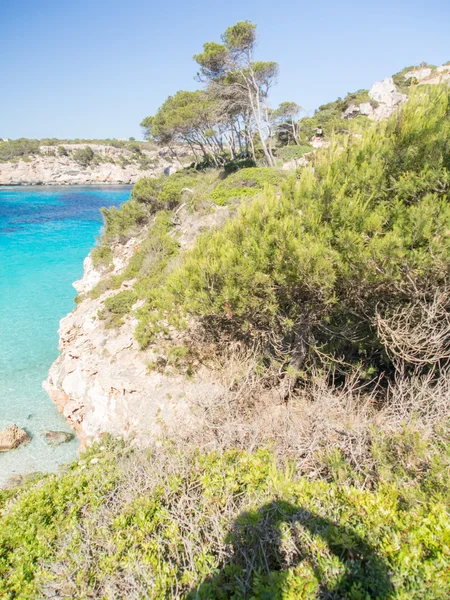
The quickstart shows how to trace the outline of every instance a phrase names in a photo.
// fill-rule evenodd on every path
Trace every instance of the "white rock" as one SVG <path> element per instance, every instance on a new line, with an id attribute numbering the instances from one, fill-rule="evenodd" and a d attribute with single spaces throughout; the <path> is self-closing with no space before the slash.
<path id="1" fill-rule="evenodd" d="M 359 106 L 359 110 L 361 115 L 368 116 L 372 114 L 374 110 L 373 105 L 369 102 L 364 102 L 366 103 L 361 103 Z"/>
<path id="2" fill-rule="evenodd" d="M 344 111 L 343 115 L 342 115 L 344 119 L 350 119 L 355 117 L 359 115 L 360 113 L 360 107 L 354 104 L 350 104 L 346 110 Z"/>
<path id="3" fill-rule="evenodd" d="M 406 98 L 406 96 L 397 91 L 397 89 L 392 78 L 387 78 L 382 81 L 374 83 L 369 92 L 369 97 L 378 102 L 386 105 L 390 107 L 396 106 Z"/>
<path id="4" fill-rule="evenodd" d="M 409 79 L 413 77 L 419 81 L 427 78 L 431 76 L 432 70 L 431 68 L 418 68 L 410 71 L 405 74 L 404 77 L 405 79 Z"/>

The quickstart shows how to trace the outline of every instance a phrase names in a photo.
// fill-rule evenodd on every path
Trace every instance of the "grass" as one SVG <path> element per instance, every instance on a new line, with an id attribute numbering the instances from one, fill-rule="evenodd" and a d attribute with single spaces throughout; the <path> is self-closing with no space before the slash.
<path id="1" fill-rule="evenodd" d="M 279 148 L 277 148 L 276 153 L 276 157 L 282 164 L 292 160 L 301 158 L 305 154 L 313 151 L 313 147 L 306 144 L 302 145 L 290 145 Z"/>
<path id="2" fill-rule="evenodd" d="M 222 206 L 239 199 L 245 199 L 253 197 L 263 190 L 265 186 L 279 186 L 286 177 L 285 173 L 276 169 L 260 168 L 255 167 L 251 168 L 244 168 L 230 175 L 215 187 L 211 194 L 211 199 L 217 204 Z"/>

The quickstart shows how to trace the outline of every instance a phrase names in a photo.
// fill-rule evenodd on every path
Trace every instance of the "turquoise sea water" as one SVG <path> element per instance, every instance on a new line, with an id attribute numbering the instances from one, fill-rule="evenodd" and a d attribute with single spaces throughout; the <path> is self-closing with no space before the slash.
<path id="1" fill-rule="evenodd" d="M 130 187 L 41 187 L 0 188 L 0 429 L 14 422 L 32 436 L 32 442 L 16 450 L 0 454 L 0 486 L 11 474 L 55 470 L 60 464 L 75 458 L 78 445 L 76 441 L 54 448 L 48 447 L 42 435 L 48 430 L 70 430 L 42 388 L 42 381 L 46 378 L 49 367 L 58 354 L 58 329 L 60 319 L 74 308 L 73 298 L 77 294 L 71 284 L 82 276 L 84 259 L 94 244 L 102 224 L 100 207 L 120 204 L 130 196 Z"/>

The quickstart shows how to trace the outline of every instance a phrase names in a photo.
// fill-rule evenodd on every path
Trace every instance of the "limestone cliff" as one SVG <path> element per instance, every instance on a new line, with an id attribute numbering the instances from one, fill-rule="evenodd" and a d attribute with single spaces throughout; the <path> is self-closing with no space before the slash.
<path id="1" fill-rule="evenodd" d="M 85 259 L 83 278 L 73 285 L 84 298 L 72 312 L 61 320 L 59 332 L 61 354 L 52 366 L 43 387 L 76 432 L 83 446 L 107 432 L 117 436 L 130 436 L 138 443 L 153 439 L 169 429 L 176 430 L 182 428 L 184 433 L 199 425 L 201 418 L 200 404 L 213 399 L 224 392 L 215 372 L 205 367 L 196 369 L 195 376 L 188 378 L 182 374 L 165 374 L 149 369 L 149 364 L 153 363 L 164 353 L 156 344 L 144 351 L 140 351 L 133 334 L 137 321 L 130 316 L 119 329 L 108 329 L 98 316 L 107 298 L 119 290 L 106 291 L 97 298 L 90 297 L 89 293 L 104 275 L 101 269 L 95 269 L 90 256 Z M 216 212 L 194 217 L 186 210 L 178 214 L 177 236 L 182 247 L 190 246 L 200 231 L 223 222 L 229 214 L 229 208 L 217 207 Z M 146 229 L 138 236 L 123 244 L 113 246 L 113 269 L 108 275 L 121 274 L 145 235 Z M 121 290 L 131 287 L 134 281 L 124 281 Z"/>
<path id="2" fill-rule="evenodd" d="M 7 162 L 0 162 L 0 185 L 53 185 L 132 184 L 142 177 L 171 173 L 181 166 L 187 157 L 187 152 L 179 148 L 177 152 L 179 160 L 173 158 L 169 149 L 151 150 L 142 150 L 138 156 L 128 149 L 96 144 L 64 144 L 66 155 L 59 154 L 54 146 L 40 146 L 40 154 L 23 159 Z M 94 160 L 87 166 L 80 165 L 75 158 L 76 151 L 88 146 L 94 151 Z"/>

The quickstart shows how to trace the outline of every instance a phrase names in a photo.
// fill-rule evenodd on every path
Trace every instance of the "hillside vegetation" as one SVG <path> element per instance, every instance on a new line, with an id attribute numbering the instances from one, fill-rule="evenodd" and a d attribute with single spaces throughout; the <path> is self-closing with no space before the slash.
<path id="1" fill-rule="evenodd" d="M 163 179 L 142 179 L 135 187 L 132 200 L 120 209 L 105 210 L 106 228 L 103 240 L 93 257 L 108 257 L 108 243 L 117 238 L 126 239 L 164 210 L 168 239 L 177 238 L 170 214 L 185 199 L 193 210 L 217 204 L 242 203 L 236 215 L 220 231 L 212 230 L 200 236 L 194 247 L 163 274 L 155 262 L 158 282 L 151 277 L 152 236 L 161 228 L 150 227 L 148 241 L 121 280 L 104 284 L 114 288 L 127 279 L 137 279 L 134 287 L 139 297 L 146 301 L 138 315 L 140 322 L 137 333 L 143 346 L 161 331 L 161 323 L 180 324 L 180 316 L 200 318 L 206 333 L 225 340 L 235 339 L 258 345 L 262 353 L 302 371 L 316 365 L 331 362 L 357 366 L 369 378 L 391 371 L 396 360 L 409 355 L 407 331 L 394 347 L 388 345 L 408 314 L 410 331 L 435 300 L 440 310 L 447 310 L 448 288 L 450 212 L 448 205 L 449 175 L 449 95 L 444 88 L 417 91 L 398 117 L 368 129 L 364 138 L 344 137 L 317 155 L 311 166 L 301 169 L 296 177 L 268 168 L 248 168 L 232 173 L 185 171 Z M 423 347 L 406 367 L 435 364 Z M 446 348 L 434 348 L 436 364 L 448 354 L 447 341 L 440 338 Z M 145 272 L 136 267 L 139 261 L 147 266 Z"/>

